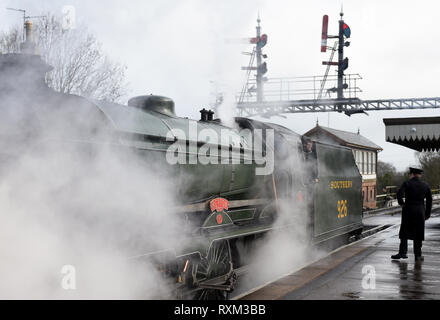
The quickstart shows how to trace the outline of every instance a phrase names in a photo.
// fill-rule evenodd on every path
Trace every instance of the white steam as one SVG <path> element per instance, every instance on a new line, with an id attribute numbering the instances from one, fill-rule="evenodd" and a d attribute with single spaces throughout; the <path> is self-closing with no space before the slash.
<path id="1" fill-rule="evenodd" d="M 0 184 L 0 255 L 2 262 L 0 268 L 0 297 L 5 298 L 152 298 L 157 293 L 153 290 L 157 285 L 156 269 L 127 258 L 133 255 L 149 252 L 154 248 L 168 248 L 175 245 L 172 235 L 176 233 L 166 205 L 170 201 L 171 193 L 157 175 L 151 174 L 147 168 L 139 166 L 126 155 L 123 160 L 107 149 L 92 159 L 67 152 L 47 150 L 43 154 L 19 157 L 2 177 Z M 73 265 L 76 271 L 76 291 L 64 290 L 61 286 L 63 277 L 61 273 L 63 265 Z"/>
<path id="2" fill-rule="evenodd" d="M 147 261 L 129 258 L 156 250 L 176 248 L 181 233 L 180 222 L 170 209 L 175 203 L 175 182 L 159 162 L 118 143 L 113 132 L 106 127 L 95 126 L 93 138 L 83 139 L 88 126 L 75 126 L 83 124 L 90 124 L 97 119 L 84 108 L 88 103 L 76 98 L 66 99 L 46 90 L 26 91 L 22 88 L 18 94 L 5 85 L 0 78 L 0 111 L 3 115 L 0 141 L 0 299 L 120 299 L 159 298 L 169 293 L 155 268 Z M 66 266 L 73 266 L 75 275 L 63 273 Z M 19 83 L 23 79 L 10 77 L 7 84 Z M 66 290 L 66 277 L 76 283 Z M 14 94 L 5 96 L 5 91 Z"/>
<path id="3" fill-rule="evenodd" d="M 255 243 L 253 251 L 249 259 L 249 270 L 240 284 L 237 291 L 241 294 L 246 291 L 255 289 L 265 284 L 276 280 L 286 275 L 291 274 L 323 256 L 325 252 L 312 244 L 312 237 L 310 227 L 311 211 L 311 204 L 313 201 L 313 194 L 301 195 L 299 200 L 297 192 L 300 190 L 294 190 L 288 195 L 281 196 L 282 190 L 277 187 L 278 197 L 276 203 L 278 207 L 278 213 L 273 225 L 273 229 Z M 296 150 L 290 150 L 291 154 L 283 161 L 278 163 L 278 170 L 294 169 L 295 175 L 294 179 L 301 180 L 305 183 L 309 183 L 310 176 L 306 172 L 312 172 L 310 162 L 306 162 L 299 165 L 298 160 L 304 156 Z M 309 186 L 302 186 L 309 192 L 313 187 L 313 183 Z M 300 176 L 305 172 L 305 177 Z"/>

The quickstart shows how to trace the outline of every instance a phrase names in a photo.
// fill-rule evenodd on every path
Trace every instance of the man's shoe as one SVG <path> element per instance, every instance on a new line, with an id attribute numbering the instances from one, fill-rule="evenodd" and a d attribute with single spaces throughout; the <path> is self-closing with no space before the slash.
<path id="1" fill-rule="evenodd" d="M 403 254 L 399 253 L 395 255 L 393 255 L 392 254 L 391 259 L 406 259 L 408 258 L 406 254 Z"/>
<path id="2" fill-rule="evenodd" d="M 415 259 L 415 261 L 419 262 L 420 261 L 424 261 L 424 257 L 422 256 L 416 256 Z"/>

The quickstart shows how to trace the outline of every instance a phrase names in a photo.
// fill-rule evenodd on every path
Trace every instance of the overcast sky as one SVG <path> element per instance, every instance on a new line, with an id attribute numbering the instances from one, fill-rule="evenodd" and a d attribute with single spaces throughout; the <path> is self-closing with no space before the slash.
<path id="1" fill-rule="evenodd" d="M 76 9 L 77 23 L 85 26 L 100 40 L 108 56 L 126 65 L 131 96 L 152 93 L 168 96 L 174 99 L 178 115 L 198 118 L 200 109 L 212 102 L 213 81 L 219 84 L 222 89 L 230 93 L 240 90 L 244 80 L 244 73 L 239 68 L 247 64 L 247 57 L 239 53 L 251 49 L 250 45 L 228 43 L 225 39 L 254 36 L 257 13 L 261 16 L 262 32 L 268 34 L 269 39 L 264 51 L 268 56 L 268 77 L 284 77 L 321 75 L 326 71 L 320 62 L 328 58 L 328 54 L 320 53 L 320 43 L 322 15 L 329 14 L 329 33 L 336 34 L 342 1 L 322 0 L 299 1 L 295 0 L 222 0 L 73 0 L 66 2 L 58 0 L 0 0 L 0 30 L 5 31 L 10 27 L 21 22 L 19 14 L 2 8 L 10 7 L 27 9 L 29 14 L 38 15 L 48 11 L 61 15 L 63 5 L 73 5 Z M 435 97 L 440 96 L 438 77 L 440 73 L 439 19 L 440 15 L 440 2 L 435 0 L 408 1 L 404 0 L 344 0 L 344 21 L 352 28 L 351 45 L 344 51 L 351 61 L 346 73 L 358 73 L 364 78 L 358 84 L 363 91 L 358 97 L 365 99 Z M 413 150 L 385 142 L 385 129 L 382 119 L 396 117 L 439 116 L 440 110 L 429 109 L 410 111 L 381 111 L 349 117 L 334 113 L 300 114 L 288 115 L 287 119 L 275 118 L 270 119 L 302 134 L 315 126 L 317 120 L 322 125 L 338 129 L 355 132 L 359 129 L 360 133 L 385 149 L 379 155 L 379 160 L 393 163 L 400 170 L 416 162 Z"/>

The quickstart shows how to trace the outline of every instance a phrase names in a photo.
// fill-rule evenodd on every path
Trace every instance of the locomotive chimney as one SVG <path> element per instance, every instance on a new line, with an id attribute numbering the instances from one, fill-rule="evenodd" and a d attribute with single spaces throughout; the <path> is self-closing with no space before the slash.
<path id="1" fill-rule="evenodd" d="M 213 121 L 213 117 L 214 113 L 212 110 L 206 110 L 204 107 L 201 111 L 200 109 L 201 117 L 200 121 L 204 121 L 205 122 L 209 121 Z"/>
<path id="2" fill-rule="evenodd" d="M 213 117 L 214 113 L 212 110 L 208 110 L 210 111 L 207 111 L 208 117 L 208 121 L 213 121 Z"/>
<path id="3" fill-rule="evenodd" d="M 201 111 L 200 109 L 201 117 L 200 121 L 204 121 L 204 122 L 208 121 L 208 112 L 204 107 Z"/>

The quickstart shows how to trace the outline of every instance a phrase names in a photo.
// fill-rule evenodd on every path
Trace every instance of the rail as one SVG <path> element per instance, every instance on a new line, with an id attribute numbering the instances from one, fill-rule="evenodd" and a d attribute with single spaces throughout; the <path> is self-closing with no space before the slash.
<path id="1" fill-rule="evenodd" d="M 266 102 L 271 102 L 288 101 L 296 99 L 306 99 L 319 100 L 323 95 L 331 99 L 331 94 L 335 94 L 337 85 L 337 75 L 322 75 L 320 76 L 310 76 L 290 77 L 268 78 L 264 85 L 264 97 Z M 256 80 L 248 80 L 245 86 L 242 90 L 236 97 L 238 104 L 257 103 L 256 89 L 257 85 Z M 362 92 L 357 83 L 363 78 L 358 74 L 348 74 L 344 76 L 344 82 L 348 88 L 344 89 L 344 94 L 350 99 L 356 98 L 358 93 Z"/>

